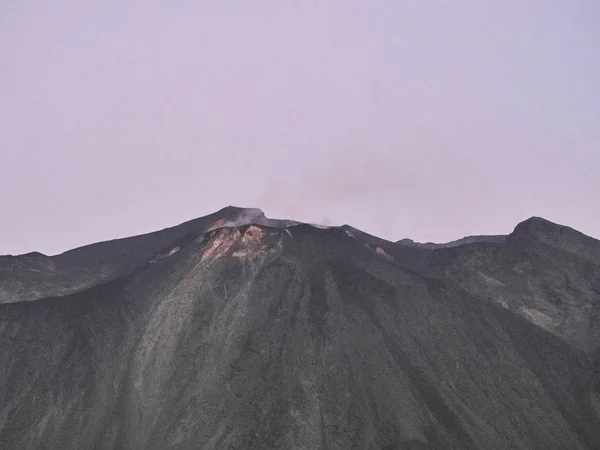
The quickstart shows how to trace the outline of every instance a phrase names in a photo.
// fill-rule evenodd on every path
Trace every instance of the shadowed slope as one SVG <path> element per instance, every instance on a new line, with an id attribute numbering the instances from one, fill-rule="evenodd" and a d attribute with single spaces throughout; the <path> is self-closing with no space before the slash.
<path id="1" fill-rule="evenodd" d="M 153 257 L 125 275 L 71 295 L 0 305 L 0 447 L 20 449 L 56 448 L 73 449 L 303 448 L 308 449 L 434 448 L 481 449 L 538 448 L 598 448 L 600 432 L 596 351 L 586 351 L 596 339 L 579 349 L 518 312 L 518 303 L 504 307 L 495 297 L 504 291 L 471 280 L 482 267 L 499 277 L 512 267 L 510 257 L 537 267 L 565 254 L 534 242 L 500 245 L 476 244 L 452 249 L 422 250 L 411 260 L 399 260 L 407 249 L 390 243 L 386 256 L 337 228 L 322 230 L 304 224 L 286 228 L 248 225 L 218 228 L 180 244 L 178 250 Z M 581 271 L 584 263 L 575 255 L 568 263 L 570 270 Z M 590 284 L 596 272 L 576 274 Z M 419 270 L 421 264 L 434 266 L 428 274 Z M 527 280 L 545 284 L 534 276 Z"/>

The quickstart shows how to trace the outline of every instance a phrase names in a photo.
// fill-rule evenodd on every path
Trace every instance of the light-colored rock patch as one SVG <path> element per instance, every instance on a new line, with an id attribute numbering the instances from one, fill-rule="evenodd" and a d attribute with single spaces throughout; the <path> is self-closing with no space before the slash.
<path id="1" fill-rule="evenodd" d="M 169 254 L 168 252 L 167 256 L 171 256 L 178 252 L 180 249 L 180 247 L 176 246 L 178 247 L 176 247 L 169 251 Z"/>
<path id="2" fill-rule="evenodd" d="M 211 240 L 202 257 L 200 262 L 204 262 L 209 259 L 216 259 L 222 256 L 232 247 L 236 240 L 240 238 L 241 232 L 236 229 L 224 229 Z"/>
<path id="3" fill-rule="evenodd" d="M 483 279 L 490 284 L 498 286 L 504 286 L 506 285 L 502 282 L 494 278 L 488 276 L 481 272 L 477 272 Z"/>
<path id="4" fill-rule="evenodd" d="M 281 247 L 280 243 L 275 247 L 267 245 L 262 240 L 265 233 L 262 229 L 256 226 L 249 226 L 240 240 L 244 247 L 237 250 L 233 253 L 233 257 L 242 260 L 264 258 L 277 252 Z"/>
<path id="5" fill-rule="evenodd" d="M 530 308 L 523 306 L 522 305 L 519 309 L 521 313 L 525 315 L 530 321 L 544 329 L 549 331 L 553 331 L 557 324 L 556 324 L 554 319 L 548 315 L 538 310 Z"/>
<path id="6" fill-rule="evenodd" d="M 375 251 L 376 251 L 377 254 L 389 260 L 393 260 L 394 258 L 382 249 L 383 248 L 377 247 Z"/>

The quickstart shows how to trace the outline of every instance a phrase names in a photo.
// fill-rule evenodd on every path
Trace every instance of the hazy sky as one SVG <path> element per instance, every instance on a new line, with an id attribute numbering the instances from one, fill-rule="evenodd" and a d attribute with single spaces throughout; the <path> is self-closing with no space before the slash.
<path id="1" fill-rule="evenodd" d="M 156 230 L 213 212 L 227 205 L 261 207 L 269 217 L 352 225 L 385 238 L 446 241 L 472 234 L 508 233 L 519 222 L 535 214 L 600 237 L 600 4 L 599 0 L 307 1 L 161 1 L 1 0 L 0 11 L 0 254 L 40 251 L 51 255 L 82 244 Z"/>

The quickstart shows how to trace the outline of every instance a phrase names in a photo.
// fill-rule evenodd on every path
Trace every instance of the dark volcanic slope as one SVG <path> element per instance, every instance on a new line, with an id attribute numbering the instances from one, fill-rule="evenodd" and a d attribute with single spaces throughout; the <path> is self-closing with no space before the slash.
<path id="1" fill-rule="evenodd" d="M 142 266 L 153 258 L 160 258 L 204 234 L 210 229 L 238 224 L 257 223 L 279 227 L 283 227 L 295 222 L 271 220 L 266 218 L 263 212 L 257 209 L 236 208 L 230 206 L 208 216 L 186 222 L 178 226 L 143 235 L 94 244 L 68 251 L 62 254 L 51 257 L 38 253 L 32 253 L 20 256 L 0 256 L 0 303 L 37 299 L 51 296 L 66 295 L 89 288 L 95 284 L 120 277 Z"/>
<path id="2" fill-rule="evenodd" d="M 200 219 L 200 227 L 166 238 L 164 232 L 124 241 L 131 252 L 114 243 L 100 244 L 94 249 L 113 275 L 71 294 L 24 301 L 13 291 L 12 303 L 0 305 L 0 448 L 23 449 L 423 449 L 427 448 L 486 449 L 592 449 L 600 447 L 600 350 L 596 324 L 600 297 L 600 243 L 570 229 L 535 218 L 520 224 L 504 243 L 478 243 L 439 249 L 414 248 L 350 235 L 348 227 L 327 229 L 270 222 L 253 212 L 230 210 L 232 216 Z M 22 270 L 39 267 L 26 258 L 43 259 L 42 255 L 17 257 Z M 237 225 L 245 220 L 263 224 L 210 229 L 216 221 Z M 45 290 L 61 290 L 61 279 L 47 278 Z"/>

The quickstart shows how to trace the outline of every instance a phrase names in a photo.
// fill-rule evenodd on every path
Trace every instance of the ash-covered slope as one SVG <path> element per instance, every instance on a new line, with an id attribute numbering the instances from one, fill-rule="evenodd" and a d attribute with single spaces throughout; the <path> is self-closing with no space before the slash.
<path id="1" fill-rule="evenodd" d="M 153 258 L 160 258 L 215 228 L 255 223 L 277 227 L 291 226 L 299 222 L 267 219 L 261 210 L 252 208 L 241 208 L 229 206 L 211 215 L 186 222 L 178 226 L 147 234 L 88 245 L 51 257 L 36 252 L 18 256 L 0 256 L 0 303 L 38 299 L 50 296 L 66 295 L 92 287 L 96 284 L 120 277 L 142 266 Z"/>
<path id="2" fill-rule="evenodd" d="M 24 301 L 14 292 L 12 303 L 0 305 L 0 447 L 18 449 L 64 448 L 129 449 L 285 449 L 554 448 L 587 449 L 600 447 L 600 350 L 594 326 L 598 314 L 600 254 L 599 242 L 567 228 L 534 218 L 519 225 L 504 243 L 478 243 L 439 249 L 412 248 L 360 235 L 348 227 L 321 229 L 301 224 L 270 221 L 257 213 L 236 210 L 199 219 L 199 228 L 166 236 L 161 233 L 79 250 L 82 255 L 104 254 L 112 275 L 70 294 Z M 32 269 L 25 257 L 18 257 L 22 270 Z M 49 277 L 44 289 L 57 290 Z"/>

